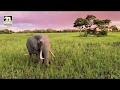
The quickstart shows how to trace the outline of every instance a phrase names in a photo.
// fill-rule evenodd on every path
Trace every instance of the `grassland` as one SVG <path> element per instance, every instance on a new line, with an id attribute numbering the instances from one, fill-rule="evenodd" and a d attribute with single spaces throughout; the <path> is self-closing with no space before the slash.
<path id="1" fill-rule="evenodd" d="M 108 36 L 102 37 L 78 37 L 80 33 L 44 33 L 50 36 L 51 42 L 51 48 L 56 57 L 55 58 L 51 56 L 50 57 L 51 65 L 47 69 L 43 64 L 42 66 L 38 64 L 32 63 L 28 66 L 28 56 L 23 55 L 27 53 L 27 49 L 25 43 L 26 43 L 26 39 L 32 35 L 34 35 L 30 33 L 22 34 L 0 34 L 0 78 L 7 79 L 116 79 L 120 78 L 120 33 L 116 32 L 110 32 L 109 31 Z"/>

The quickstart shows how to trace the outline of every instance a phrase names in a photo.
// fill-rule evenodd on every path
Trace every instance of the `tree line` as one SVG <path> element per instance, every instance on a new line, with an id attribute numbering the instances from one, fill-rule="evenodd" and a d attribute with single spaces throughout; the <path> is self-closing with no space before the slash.
<path id="1" fill-rule="evenodd" d="M 74 29 L 70 29 L 60 30 L 48 29 L 39 29 L 41 30 L 35 29 L 37 30 L 29 30 L 19 31 L 16 33 L 59 33 L 72 32 L 79 32 L 79 30 Z"/>
<path id="2" fill-rule="evenodd" d="M 73 29 L 58 30 L 49 29 L 43 30 L 44 29 L 38 30 L 39 29 L 33 30 L 26 30 L 15 32 L 11 30 L 5 29 L 4 30 L 0 30 L 0 34 L 6 34 L 19 33 L 59 33 L 72 32 L 79 32 L 79 30 Z"/>
<path id="3" fill-rule="evenodd" d="M 0 34 L 6 34 L 19 33 L 61 33 L 74 32 L 79 32 L 79 29 L 75 30 L 77 29 L 72 29 L 58 30 L 49 29 L 43 30 L 44 29 L 39 30 L 35 29 L 37 30 L 31 30 L 33 31 L 29 30 L 26 30 L 15 32 L 11 30 L 5 29 L 4 30 L 0 30 Z M 110 26 L 114 29 L 111 31 L 119 31 L 117 27 L 115 26 Z M 84 32 L 84 30 L 80 31 L 83 32 Z"/>
<path id="4" fill-rule="evenodd" d="M 0 30 L 0 34 L 10 34 L 14 33 L 14 31 L 6 29 L 2 30 Z"/>

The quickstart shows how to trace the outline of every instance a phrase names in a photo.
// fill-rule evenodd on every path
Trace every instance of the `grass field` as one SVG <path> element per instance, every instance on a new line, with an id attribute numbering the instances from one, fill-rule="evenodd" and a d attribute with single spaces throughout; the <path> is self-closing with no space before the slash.
<path id="1" fill-rule="evenodd" d="M 79 32 L 77 33 L 44 33 L 50 36 L 51 42 L 51 48 L 56 57 L 55 58 L 51 56 L 50 57 L 51 65 L 47 69 L 44 65 L 40 66 L 39 64 L 32 63 L 28 66 L 28 56 L 23 55 L 29 52 L 27 52 L 26 43 L 26 39 L 32 35 L 31 33 L 23 34 L 0 34 L 0 78 L 7 79 L 58 79 L 116 79 L 120 78 L 120 33 L 116 32 L 109 32 L 107 37 L 77 37 L 79 36 Z"/>

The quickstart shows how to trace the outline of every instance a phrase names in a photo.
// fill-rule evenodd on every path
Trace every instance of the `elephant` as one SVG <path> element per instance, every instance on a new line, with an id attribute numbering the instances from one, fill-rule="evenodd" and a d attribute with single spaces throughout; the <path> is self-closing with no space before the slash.
<path id="1" fill-rule="evenodd" d="M 47 66 L 49 66 L 50 62 L 49 61 L 49 53 L 51 53 L 55 58 L 55 55 L 51 52 L 50 47 L 50 40 L 48 36 L 49 35 L 38 34 L 33 36 L 32 36 L 28 38 L 26 42 L 26 46 L 28 50 L 29 54 L 29 59 L 32 59 L 32 55 L 34 55 L 34 53 L 37 57 L 37 62 L 40 62 L 38 63 L 43 62 L 45 62 L 43 63 Z"/>

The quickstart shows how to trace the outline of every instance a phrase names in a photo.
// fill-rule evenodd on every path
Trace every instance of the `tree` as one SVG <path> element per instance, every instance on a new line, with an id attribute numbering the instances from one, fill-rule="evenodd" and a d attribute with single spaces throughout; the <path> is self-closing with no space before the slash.
<path id="1" fill-rule="evenodd" d="M 81 29 L 82 29 L 84 25 L 88 25 L 88 23 L 86 19 L 81 18 L 77 18 L 75 21 L 73 28 L 74 27 L 76 27 L 80 29 L 80 33 L 81 33 Z"/>
<path id="2" fill-rule="evenodd" d="M 97 29 L 96 31 L 97 27 L 100 29 L 103 29 L 104 32 L 106 27 L 107 29 L 111 21 L 112 20 L 107 19 L 104 20 L 96 19 L 96 16 L 92 15 L 86 15 L 88 16 L 84 19 L 85 18 L 78 18 L 76 19 L 73 27 L 78 27 L 80 29 L 80 33 L 81 35 L 81 30 L 83 27 L 84 25 L 86 29 L 86 31 L 90 30 L 88 31 L 92 30 L 91 27 L 92 25 L 96 25 L 98 26 L 94 29 L 97 33 Z M 90 29 L 87 29 L 88 28 Z M 96 33 L 95 32 L 95 34 L 96 34 Z"/>
<path id="3" fill-rule="evenodd" d="M 112 20 L 107 19 L 103 20 L 95 19 L 97 20 L 93 20 L 95 21 L 93 22 L 95 26 L 96 24 L 99 28 L 103 29 L 109 26 L 109 25 L 111 21 Z"/>
<path id="4" fill-rule="evenodd" d="M 87 23 L 86 28 L 90 27 L 89 28 L 93 25 L 93 22 L 96 18 L 96 16 L 92 15 L 87 15 L 86 20 L 88 21 L 88 25 Z"/>
<path id="5" fill-rule="evenodd" d="M 93 23 L 95 24 L 93 25 L 97 25 L 99 28 L 104 24 L 103 20 L 96 19 L 96 21 L 95 19 Z"/>
<path id="6" fill-rule="evenodd" d="M 112 21 L 108 19 L 104 19 L 106 20 L 103 20 L 105 27 L 108 27 L 111 22 Z"/>

